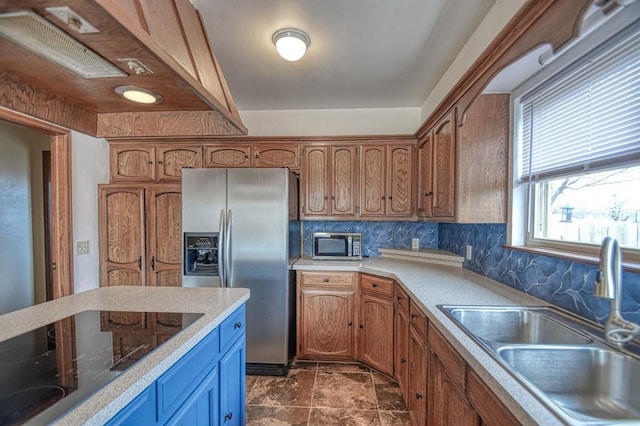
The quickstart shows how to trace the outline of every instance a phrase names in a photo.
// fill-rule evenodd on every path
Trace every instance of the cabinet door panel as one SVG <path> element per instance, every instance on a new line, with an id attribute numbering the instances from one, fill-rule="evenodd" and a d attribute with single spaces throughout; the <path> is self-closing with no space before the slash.
<path id="1" fill-rule="evenodd" d="M 431 135 L 428 135 L 418 150 L 418 189 L 417 212 L 420 217 L 430 217 L 434 214 L 432 212 L 433 192 L 432 174 L 433 170 L 433 145 Z"/>
<path id="2" fill-rule="evenodd" d="M 353 291 L 339 291 L 301 290 L 300 295 L 300 304 L 301 308 L 299 326 L 299 339 L 301 355 L 309 357 L 348 359 L 353 357 L 353 311 L 355 296 Z"/>
<path id="3" fill-rule="evenodd" d="M 362 292 L 360 299 L 360 322 L 358 331 L 358 350 L 359 354 L 358 358 L 378 370 L 389 375 L 393 375 L 393 303 L 391 298 L 384 298 Z"/>
<path id="4" fill-rule="evenodd" d="M 259 146 L 257 145 L 253 147 L 254 157 L 252 167 L 287 167 L 292 170 L 296 170 L 300 168 L 299 159 L 299 146 L 283 145 L 271 145 Z"/>
<path id="5" fill-rule="evenodd" d="M 480 420 L 476 412 L 467 402 L 463 392 L 458 386 L 450 377 L 445 367 L 435 353 L 431 353 L 430 358 L 430 371 L 429 382 L 431 391 L 429 395 L 429 414 L 428 423 L 436 425 L 461 425 L 476 426 L 480 424 Z"/>
<path id="6" fill-rule="evenodd" d="M 181 181 L 181 176 L 182 168 L 198 168 L 202 167 L 202 147 L 198 146 L 190 147 L 156 148 L 157 160 L 157 181 Z"/>
<path id="7" fill-rule="evenodd" d="M 219 425 L 231 426 L 236 425 L 241 426 L 245 424 L 245 364 L 246 360 L 245 343 L 245 339 L 243 335 L 236 343 L 221 359 L 219 364 L 220 374 L 220 414 Z"/>
<path id="8" fill-rule="evenodd" d="M 238 167 L 250 167 L 250 156 L 251 146 L 205 146 L 205 167 L 221 167 L 225 168 Z"/>
<path id="9" fill-rule="evenodd" d="M 152 147 L 146 148 L 117 145 L 115 144 L 110 147 L 110 173 L 112 182 L 134 181 L 137 182 L 152 182 L 155 178 L 155 148 Z"/>
<path id="10" fill-rule="evenodd" d="M 148 240 L 147 245 L 148 285 L 165 286 L 181 286 L 182 252 L 181 209 L 181 189 L 177 186 L 167 186 L 151 189 L 147 195 L 147 210 Z"/>
<path id="11" fill-rule="evenodd" d="M 360 183 L 360 199 L 361 215 L 384 215 L 386 203 L 385 167 L 386 163 L 385 146 L 377 146 L 365 147 L 363 146 L 361 152 Z"/>
<path id="12" fill-rule="evenodd" d="M 218 380 L 219 380 L 217 367 L 211 370 L 189 398 L 179 409 L 171 419 L 166 423 L 171 425 L 192 426 L 212 426 L 217 425 L 218 415 L 219 410 L 218 407 L 219 391 Z"/>
<path id="13" fill-rule="evenodd" d="M 398 310 L 395 316 L 395 333 L 394 337 L 395 343 L 395 378 L 397 379 L 399 387 L 402 393 L 403 400 L 407 402 L 409 401 L 409 323 L 405 312 Z"/>
<path id="14" fill-rule="evenodd" d="M 145 279 L 144 269 L 145 231 L 144 198 L 144 190 L 140 188 L 124 187 L 101 186 L 99 190 L 99 216 L 100 248 L 99 252 L 100 262 L 100 286 L 127 285 L 144 285 Z"/>
<path id="15" fill-rule="evenodd" d="M 401 216 L 408 216 L 412 215 L 412 150 L 412 146 L 389 146 L 389 167 L 388 165 L 389 174 L 388 215 Z"/>
<path id="16" fill-rule="evenodd" d="M 425 426 L 427 423 L 427 389 L 432 389 L 431 382 L 427 382 L 429 371 L 428 359 L 426 346 L 424 341 L 418 332 L 412 327 L 410 327 L 409 338 L 409 396 L 407 404 L 414 424 L 418 426 Z M 433 425 L 439 423 L 429 423 Z"/>
<path id="17" fill-rule="evenodd" d="M 355 215 L 356 211 L 355 200 L 355 188 L 357 180 L 356 175 L 356 146 L 348 147 L 332 147 L 332 186 L 331 190 L 332 196 L 332 215 Z"/>
<path id="18" fill-rule="evenodd" d="M 454 217 L 455 177 L 455 133 L 456 129 L 455 116 L 455 109 L 450 114 L 438 123 L 434 129 L 433 140 L 434 171 L 433 176 L 433 203 L 432 212 L 434 217 Z"/>
<path id="19" fill-rule="evenodd" d="M 305 168 L 303 176 L 304 180 L 303 184 L 305 196 L 303 213 L 307 215 L 327 215 L 331 212 L 329 210 L 328 193 L 328 147 L 306 147 L 304 152 Z"/>

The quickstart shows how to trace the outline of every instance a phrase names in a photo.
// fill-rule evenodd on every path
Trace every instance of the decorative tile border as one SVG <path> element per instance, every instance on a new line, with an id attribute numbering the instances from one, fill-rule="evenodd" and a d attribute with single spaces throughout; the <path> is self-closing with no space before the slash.
<path id="1" fill-rule="evenodd" d="M 379 256 L 378 248 L 411 248 L 412 238 L 420 238 L 420 248 L 438 248 L 438 223 L 416 222 L 366 221 L 303 221 L 303 256 L 312 256 L 312 237 L 314 232 L 358 232 L 363 234 L 363 256 Z"/>
<path id="2" fill-rule="evenodd" d="M 440 223 L 438 235 L 439 248 L 464 256 L 466 244 L 472 246 L 472 259 L 464 261 L 464 267 L 475 272 L 575 313 L 588 319 L 603 323 L 609 312 L 609 301 L 595 298 L 592 294 L 597 266 L 503 248 L 506 241 L 506 224 L 448 224 Z M 622 312 L 626 319 L 640 323 L 640 274 L 624 272 L 623 279 Z"/>

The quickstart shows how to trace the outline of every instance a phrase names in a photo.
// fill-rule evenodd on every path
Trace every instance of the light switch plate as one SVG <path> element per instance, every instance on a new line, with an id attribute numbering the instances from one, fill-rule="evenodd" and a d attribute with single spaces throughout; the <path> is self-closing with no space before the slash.
<path id="1" fill-rule="evenodd" d="M 466 250 L 465 259 L 467 260 L 471 260 L 472 256 L 472 246 L 470 245 L 466 245 Z"/>
<path id="2" fill-rule="evenodd" d="M 419 242 L 420 242 L 419 238 L 413 238 L 412 241 L 412 250 L 419 250 Z"/>
<path id="3" fill-rule="evenodd" d="M 84 240 L 86 241 L 77 241 L 77 246 L 76 253 L 77 255 L 81 255 L 88 254 L 89 252 L 89 241 Z"/>

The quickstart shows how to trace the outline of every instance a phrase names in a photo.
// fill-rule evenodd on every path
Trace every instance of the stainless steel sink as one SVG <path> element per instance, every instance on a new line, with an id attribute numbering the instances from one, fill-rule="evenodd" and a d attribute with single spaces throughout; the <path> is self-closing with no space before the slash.
<path id="1" fill-rule="evenodd" d="M 538 392 L 572 416 L 584 420 L 624 420 L 640 418 L 640 393 L 637 388 L 640 383 L 640 362 L 610 350 L 593 347 L 505 347 L 496 351 L 505 362 L 536 387 Z"/>
<path id="2" fill-rule="evenodd" d="M 440 309 L 478 343 L 500 364 L 527 388 L 566 424 L 595 424 L 626 423 L 640 424 L 640 348 L 638 344 L 629 345 L 623 352 L 612 347 L 605 341 L 602 327 L 552 307 L 519 307 L 439 305 Z"/>
<path id="3" fill-rule="evenodd" d="M 449 310 L 450 315 L 471 334 L 487 341 L 503 343 L 552 344 L 586 344 L 592 342 L 590 338 L 571 329 L 541 312 L 532 310 L 508 308 L 475 308 L 466 307 L 462 308 L 453 308 Z"/>

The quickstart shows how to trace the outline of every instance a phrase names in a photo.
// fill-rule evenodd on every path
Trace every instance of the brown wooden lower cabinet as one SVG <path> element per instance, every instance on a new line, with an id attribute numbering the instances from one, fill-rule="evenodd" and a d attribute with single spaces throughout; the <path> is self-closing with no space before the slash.
<path id="1" fill-rule="evenodd" d="M 467 397 L 469 401 L 475 409 L 481 418 L 483 424 L 501 426 L 506 426 L 519 425 L 520 423 L 496 397 L 493 393 L 476 373 L 472 370 L 468 368 L 466 379 L 467 393 Z"/>
<path id="2" fill-rule="evenodd" d="M 379 371 L 392 376 L 394 367 L 393 324 L 394 315 L 393 294 L 393 287 L 394 283 L 392 279 L 379 278 L 371 275 L 361 274 L 360 286 L 358 327 L 356 331 L 358 346 L 358 359 Z"/>
<path id="3" fill-rule="evenodd" d="M 405 311 L 396 308 L 394 341 L 395 351 L 395 358 L 394 362 L 395 368 L 395 376 L 402 394 L 404 401 L 408 401 L 409 387 L 409 323 L 407 315 Z"/>
<path id="4" fill-rule="evenodd" d="M 473 407 L 467 402 L 463 389 L 461 389 L 456 381 L 452 379 L 448 371 L 436 354 L 432 351 L 429 356 L 430 357 L 429 370 L 429 386 L 430 390 L 428 404 L 429 408 L 428 417 L 428 425 L 458 425 L 462 426 L 467 425 L 471 426 L 480 424 L 480 419 Z"/>
<path id="5" fill-rule="evenodd" d="M 429 364 L 428 354 L 424 336 L 420 335 L 418 331 L 415 327 L 410 327 L 409 336 L 409 380 L 408 401 L 405 401 L 414 425 L 423 426 L 427 424 L 427 412 L 428 394 L 431 387 L 428 382 Z"/>

